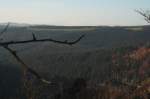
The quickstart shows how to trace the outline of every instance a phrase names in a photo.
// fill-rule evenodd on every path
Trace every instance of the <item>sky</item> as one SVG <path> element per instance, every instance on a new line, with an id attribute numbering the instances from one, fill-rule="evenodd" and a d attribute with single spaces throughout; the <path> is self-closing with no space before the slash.
<path id="1" fill-rule="evenodd" d="M 146 21 L 144 21 L 142 16 L 141 16 L 133 10 L 138 9 L 149 10 L 150 8 L 149 3 L 150 5 L 150 0 L 0 0 L 0 23 L 9 22 L 25 23 L 34 24 L 38 24 L 59 25 L 74 26 L 81 25 L 79 26 L 102 25 L 117 26 L 138 25 L 147 25 Z"/>

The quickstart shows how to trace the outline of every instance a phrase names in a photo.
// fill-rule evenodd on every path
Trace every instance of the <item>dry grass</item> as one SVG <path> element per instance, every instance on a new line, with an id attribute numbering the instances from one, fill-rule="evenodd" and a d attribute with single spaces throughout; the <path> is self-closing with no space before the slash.
<path id="1" fill-rule="evenodd" d="M 26 98 L 27 99 L 149 99 L 150 97 L 150 84 L 149 80 L 146 80 L 140 83 L 133 87 L 129 86 L 124 86 L 124 85 L 117 87 L 113 85 L 112 84 L 111 82 L 107 82 L 102 85 L 96 85 L 95 87 L 91 87 L 91 86 L 87 84 L 86 80 L 82 79 L 83 78 L 79 78 L 74 80 L 70 87 L 62 86 L 57 89 L 58 90 L 57 93 L 53 94 L 52 96 L 46 97 L 42 94 L 42 90 L 40 90 L 44 88 L 37 86 L 37 88 L 34 88 L 33 81 L 32 83 L 28 81 L 29 82 L 26 82 L 24 86 L 24 90 L 23 91 Z M 46 93 L 50 93 L 49 91 Z M 46 87 L 45 85 L 44 89 Z"/>

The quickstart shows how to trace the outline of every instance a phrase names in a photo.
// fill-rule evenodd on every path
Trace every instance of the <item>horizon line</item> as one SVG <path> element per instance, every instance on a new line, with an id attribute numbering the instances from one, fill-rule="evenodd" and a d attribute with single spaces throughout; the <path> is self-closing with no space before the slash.
<path id="1" fill-rule="evenodd" d="M 100 27 L 98 26 L 107 27 L 120 27 L 133 26 L 133 27 L 136 26 L 150 26 L 150 24 L 144 24 L 130 25 L 63 25 L 59 24 L 61 25 L 52 24 L 54 25 L 50 24 L 44 23 L 46 24 L 42 23 L 35 23 L 21 22 L 0 22 L 0 25 L 5 25 L 9 23 L 10 25 L 13 24 L 20 25 L 33 26 L 37 26 L 41 25 L 48 26 L 66 26 L 70 27 L 68 26 L 79 27 L 77 26 L 84 27 L 89 27 L 87 26 L 92 27 Z"/>

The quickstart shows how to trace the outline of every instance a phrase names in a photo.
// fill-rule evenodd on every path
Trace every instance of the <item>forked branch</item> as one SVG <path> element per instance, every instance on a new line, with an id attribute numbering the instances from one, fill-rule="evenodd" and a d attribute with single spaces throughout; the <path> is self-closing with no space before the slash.
<path id="1" fill-rule="evenodd" d="M 32 34 L 32 38 L 33 38 L 32 40 L 18 41 L 1 42 L 0 41 L 0 46 L 1 46 L 6 49 L 6 50 L 10 52 L 10 54 L 12 54 L 17 61 L 23 66 L 23 68 L 32 74 L 38 79 L 44 83 L 49 84 L 51 84 L 51 82 L 45 79 L 39 75 L 36 71 L 31 68 L 26 64 L 24 62 L 17 54 L 16 51 L 15 51 L 10 48 L 9 49 L 9 45 L 16 44 L 25 44 L 29 43 L 42 42 L 52 42 L 61 44 L 72 45 L 77 43 L 86 35 L 81 35 L 77 40 L 70 42 L 66 41 L 68 40 L 63 41 L 55 40 L 50 38 L 48 39 L 37 39 L 35 35 L 36 34 Z M 9 24 L 7 24 L 7 25 L 3 30 L 0 35 L 0 36 L 5 32 L 6 32 L 9 26 Z"/>
<path id="2" fill-rule="evenodd" d="M 25 44 L 29 43 L 42 42 L 52 42 L 56 43 L 69 45 L 73 45 L 79 42 L 85 35 L 81 35 L 77 40 L 73 41 L 66 41 L 68 40 L 63 41 L 55 40 L 50 38 L 46 39 L 37 39 L 34 34 L 32 34 L 33 38 L 32 40 L 18 41 L 14 41 L 4 42 L 0 42 L 1 47 L 3 45 L 5 45 L 6 46 L 14 44 L 24 44 L 25 42 Z"/>
<path id="3" fill-rule="evenodd" d="M 150 23 L 150 11 L 137 10 L 135 10 L 136 12 L 143 16 L 145 20 L 149 23 Z"/>

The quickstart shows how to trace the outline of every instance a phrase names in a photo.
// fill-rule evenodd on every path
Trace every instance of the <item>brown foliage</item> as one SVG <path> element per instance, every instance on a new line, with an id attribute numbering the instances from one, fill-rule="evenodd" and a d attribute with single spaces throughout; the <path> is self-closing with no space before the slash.
<path id="1" fill-rule="evenodd" d="M 132 53 L 130 54 L 130 58 L 134 59 L 138 61 L 140 61 L 144 59 L 148 56 L 150 56 L 150 48 L 142 47 L 136 50 Z"/>

